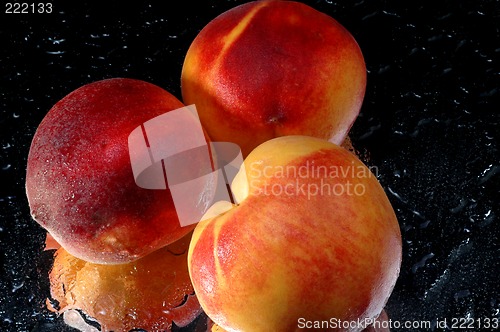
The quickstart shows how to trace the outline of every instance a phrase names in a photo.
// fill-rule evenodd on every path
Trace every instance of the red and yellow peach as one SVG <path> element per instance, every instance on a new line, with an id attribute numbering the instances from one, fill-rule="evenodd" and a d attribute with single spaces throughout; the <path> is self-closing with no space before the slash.
<path id="1" fill-rule="evenodd" d="M 209 22 L 196 37 L 188 49 L 182 69 L 181 82 L 183 102 L 187 105 L 196 104 L 203 125 L 213 140 L 237 143 L 245 156 L 258 145 L 271 138 L 288 135 L 307 135 L 325 139 L 337 144 L 341 144 L 359 113 L 364 96 L 366 83 L 366 68 L 361 50 L 352 35 L 335 19 L 300 2 L 271 0 L 267 1 L 253 1 L 230 9 Z"/>
<path id="2" fill-rule="evenodd" d="M 217 325 L 229 331 L 294 331 L 300 328 L 300 319 L 307 321 L 363 321 L 376 318 L 382 311 L 392 291 L 399 273 L 402 246 L 399 226 L 390 202 L 374 174 L 355 156 L 343 148 L 321 139 L 303 136 L 288 136 L 269 140 L 253 150 L 245 160 L 244 169 L 247 178 L 237 175 L 233 183 L 233 189 L 239 204 L 223 214 L 201 222 L 195 229 L 189 250 L 188 265 L 191 279 L 202 308 Z"/>

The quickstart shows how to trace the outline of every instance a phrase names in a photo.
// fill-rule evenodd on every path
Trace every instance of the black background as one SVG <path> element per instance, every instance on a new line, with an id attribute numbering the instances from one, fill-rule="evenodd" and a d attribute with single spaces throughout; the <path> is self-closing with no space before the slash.
<path id="1" fill-rule="evenodd" d="M 436 0 L 431 2 L 387 0 L 345 1 L 304 1 L 309 5 L 334 17 L 352 33 L 362 49 L 368 69 L 368 85 L 363 107 L 350 136 L 367 163 L 378 167 L 379 178 L 395 208 L 402 230 L 404 251 L 401 275 L 386 308 L 392 320 L 447 320 L 450 327 L 453 318 L 499 318 L 500 304 L 499 280 L 500 270 L 499 229 L 500 165 L 499 161 L 500 11 L 497 1 L 464 1 Z M 185 52 L 200 29 L 218 14 L 245 1 L 211 1 L 202 2 L 186 1 L 176 3 L 146 2 L 127 3 L 115 1 L 87 4 L 77 1 L 54 1 L 52 14 L 6 14 L 3 6 L 0 18 L 0 331 L 71 331 L 45 309 L 45 299 L 49 294 L 47 275 L 51 261 L 51 252 L 42 252 L 45 233 L 30 217 L 24 190 L 26 161 L 30 143 L 37 126 L 51 106 L 71 91 L 87 83 L 106 78 L 123 77 L 142 79 L 158 85 L 180 98 L 180 74 Z"/>

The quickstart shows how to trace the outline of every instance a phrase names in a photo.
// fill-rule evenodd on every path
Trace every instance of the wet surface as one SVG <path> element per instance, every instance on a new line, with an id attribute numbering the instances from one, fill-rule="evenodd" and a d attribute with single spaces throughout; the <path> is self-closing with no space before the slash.
<path id="1" fill-rule="evenodd" d="M 401 275 L 386 308 L 392 321 L 433 321 L 433 330 L 446 330 L 434 324 L 447 318 L 449 328 L 453 318 L 468 319 L 500 318 L 500 285 L 498 281 L 500 251 L 498 226 L 500 187 L 499 119 L 500 95 L 500 7 L 496 1 L 465 1 L 437 0 L 432 2 L 366 1 L 306 1 L 312 6 L 333 16 L 353 34 L 362 49 L 368 68 L 367 92 L 360 116 L 354 125 L 351 136 L 354 146 L 366 155 L 368 164 L 378 167 L 379 178 L 395 208 L 402 230 L 404 251 Z M 110 77 L 126 77 L 142 79 L 158 85 L 180 97 L 180 73 L 184 54 L 197 33 L 208 21 L 241 1 L 186 2 L 175 8 L 112 1 L 108 9 L 93 5 L 55 1 L 52 14 L 10 14 L 0 13 L 0 192 L 0 331 L 72 331 L 45 308 L 45 300 L 49 294 L 48 272 L 52 261 L 52 252 L 43 252 L 45 233 L 31 218 L 24 190 L 26 160 L 30 143 L 37 126 L 51 106 L 68 93 L 84 84 Z"/>

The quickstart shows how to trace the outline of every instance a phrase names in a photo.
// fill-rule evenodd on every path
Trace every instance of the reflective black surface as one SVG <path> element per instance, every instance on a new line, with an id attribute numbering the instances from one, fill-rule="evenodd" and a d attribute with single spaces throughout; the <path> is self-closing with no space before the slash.
<path id="1" fill-rule="evenodd" d="M 387 305 L 389 315 L 393 321 L 433 321 L 433 330 L 447 330 L 436 326 L 436 322 L 446 320 L 451 329 L 452 319 L 478 319 L 500 317 L 499 211 L 500 165 L 499 159 L 500 65 L 500 8 L 497 1 L 456 1 L 446 0 L 405 2 L 396 0 L 326 1 L 306 1 L 306 3 L 334 17 L 354 35 L 363 51 L 368 70 L 368 85 L 362 111 L 352 130 L 351 137 L 356 148 L 365 154 L 367 163 L 378 167 L 379 178 L 396 210 L 403 236 L 404 254 L 400 278 Z M 0 16 L 0 331 L 72 331 L 45 309 L 45 300 L 49 293 L 47 275 L 51 262 L 52 252 L 43 252 L 44 232 L 30 217 L 24 190 L 26 160 L 30 143 L 37 126 L 51 106 L 68 93 L 84 84 L 105 78 L 124 77 L 142 79 L 158 85 L 180 97 L 180 72 L 185 52 L 198 31 L 214 17 L 243 1 L 187 1 L 160 6 L 158 2 L 112 2 L 91 5 L 79 2 L 54 1 L 52 14 L 6 14 L 3 6 Z"/>

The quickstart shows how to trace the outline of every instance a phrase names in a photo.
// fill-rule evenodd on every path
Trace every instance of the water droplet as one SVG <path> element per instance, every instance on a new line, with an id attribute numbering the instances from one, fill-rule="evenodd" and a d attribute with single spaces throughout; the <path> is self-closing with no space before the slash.
<path id="1" fill-rule="evenodd" d="M 401 178 L 407 175 L 407 170 L 405 169 L 401 170 L 403 171 L 399 170 L 395 170 L 393 173 L 395 177 L 400 178 Z"/>
<path id="2" fill-rule="evenodd" d="M 47 54 L 56 55 L 64 54 L 66 52 L 64 51 L 46 51 Z"/>
<path id="3" fill-rule="evenodd" d="M 495 213 L 491 211 L 493 210 L 488 210 L 488 212 L 484 215 L 484 219 L 479 225 L 480 227 L 484 227 L 490 225 L 493 221 L 495 218 Z"/>
<path id="4" fill-rule="evenodd" d="M 420 260 L 420 261 L 413 265 L 412 269 L 412 273 L 416 273 L 418 269 L 424 267 L 426 263 L 429 259 L 434 257 L 435 256 L 434 253 L 430 253 L 426 255 Z"/>
<path id="5" fill-rule="evenodd" d="M 465 240 L 457 247 L 451 252 L 448 258 L 448 263 L 451 264 L 456 261 L 460 259 L 463 255 L 471 251 L 471 250 L 473 246 L 473 242 L 472 241 L 471 243 L 469 237 Z"/>
<path id="6" fill-rule="evenodd" d="M 76 193 L 72 192 L 71 193 L 63 199 L 66 201 L 68 201 L 73 202 L 75 198 L 75 194 Z"/>
<path id="7" fill-rule="evenodd" d="M 407 202 L 402 196 L 394 191 L 391 187 L 387 187 L 388 191 L 399 200 L 404 203 L 406 204 Z"/>
<path id="8" fill-rule="evenodd" d="M 137 318 L 137 312 L 134 310 L 130 310 L 127 314 L 127 316 L 134 320 L 138 319 Z"/>
<path id="9" fill-rule="evenodd" d="M 461 198 L 459 204 L 455 207 L 451 209 L 450 210 L 451 213 L 455 214 L 463 210 L 467 205 L 469 201 L 467 199 L 463 198 L 462 200 Z"/>
<path id="10" fill-rule="evenodd" d="M 25 283 L 23 279 L 22 281 L 13 284 L 12 292 L 14 293 L 18 290 L 23 287 Z"/>
<path id="11" fill-rule="evenodd" d="M 500 172 L 500 166 L 496 165 L 495 166 L 491 165 L 489 165 L 482 173 L 478 178 L 479 178 L 479 184 L 482 184 L 486 182 L 492 177 L 496 175 L 496 174 Z"/>
<path id="12" fill-rule="evenodd" d="M 424 222 L 419 225 L 420 229 L 423 229 L 428 227 L 428 226 L 431 222 L 431 220 L 428 220 Z"/>

